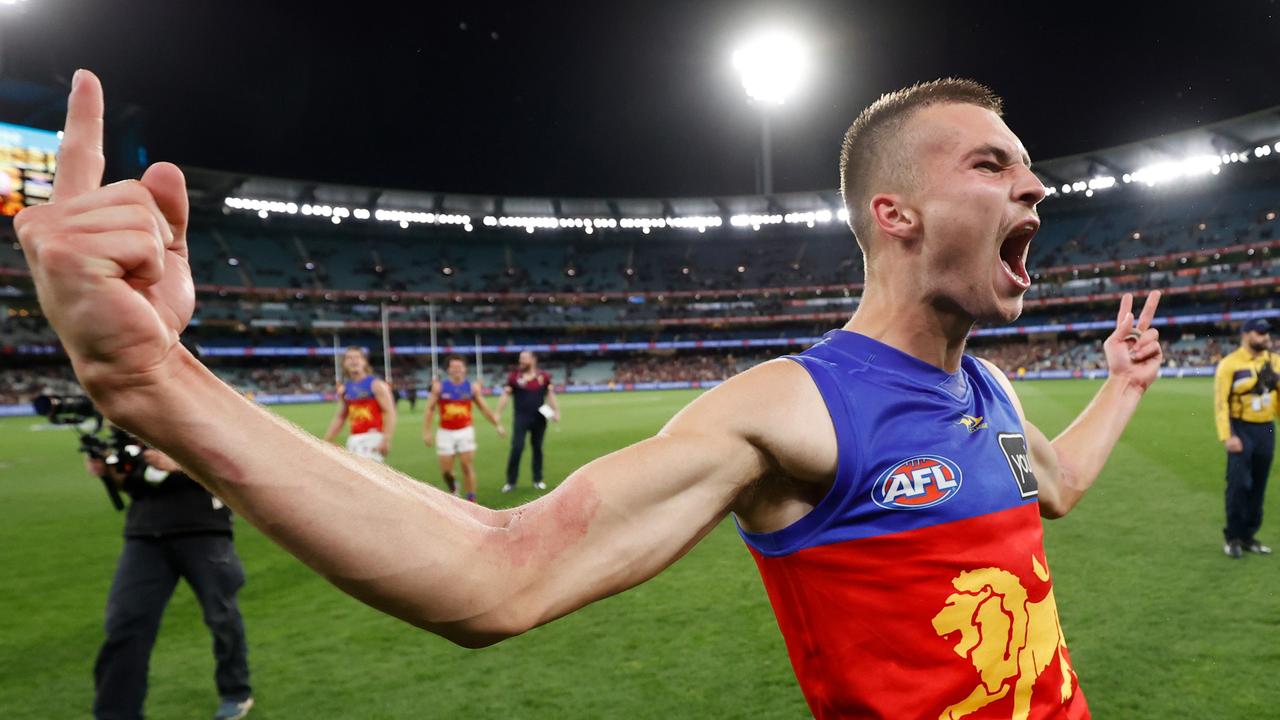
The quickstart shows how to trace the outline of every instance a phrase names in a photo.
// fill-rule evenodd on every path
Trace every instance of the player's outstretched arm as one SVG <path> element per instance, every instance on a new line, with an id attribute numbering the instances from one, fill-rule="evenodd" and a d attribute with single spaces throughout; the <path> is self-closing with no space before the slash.
<path id="1" fill-rule="evenodd" d="M 187 205 L 182 175 L 173 165 L 153 165 L 140 181 L 99 188 L 102 169 L 102 91 L 95 76 L 80 72 L 73 87 L 53 202 L 23 211 L 16 224 L 44 312 L 59 335 L 82 383 L 106 416 L 164 452 L 252 524 L 343 590 L 379 609 L 462 644 L 483 645 L 523 631 L 644 580 L 675 560 L 722 519 L 740 493 L 774 466 L 769 446 L 788 428 L 805 428 L 799 439 L 813 437 L 811 417 L 790 421 L 785 411 L 791 398 L 817 394 L 802 370 L 788 362 L 765 364 L 701 396 L 654 437 L 589 464 L 535 503 L 501 512 L 478 507 L 320 441 L 249 401 L 218 379 L 177 342 L 195 303 L 185 248 Z"/>
<path id="2" fill-rule="evenodd" d="M 764 379 L 742 376 L 705 394 L 674 418 L 657 436 L 592 462 L 571 475 L 558 489 L 533 503 L 501 512 L 479 508 L 371 462 L 366 462 L 321 442 L 238 396 L 192 358 L 171 389 L 151 395 L 154 417 L 129 417 L 129 426 L 174 457 L 191 474 L 256 527 L 343 590 L 374 607 L 466 646 L 481 646 L 509 637 L 644 581 L 677 559 L 723 518 L 742 490 L 762 476 L 771 463 L 753 438 L 765 435 L 760 398 L 782 394 Z"/>
<path id="3" fill-rule="evenodd" d="M 1104 350 L 1108 363 L 1109 377 L 1089 404 L 1063 432 L 1051 441 L 1023 417 L 1033 469 L 1038 482 L 1041 514 L 1048 519 L 1062 517 L 1076 505 L 1098 476 L 1146 391 L 1157 378 L 1162 359 L 1158 330 L 1151 326 L 1161 295 L 1160 291 L 1152 291 L 1148 296 L 1140 316 L 1135 322 L 1132 312 L 1133 296 L 1127 293 L 1122 299 L 1115 330 L 1104 342 Z M 997 374 L 1012 397 L 1013 387 L 1001 374 Z"/>

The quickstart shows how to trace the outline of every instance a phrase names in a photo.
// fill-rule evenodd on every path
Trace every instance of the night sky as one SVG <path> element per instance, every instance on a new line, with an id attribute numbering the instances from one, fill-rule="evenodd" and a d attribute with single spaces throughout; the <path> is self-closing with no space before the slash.
<path id="1" fill-rule="evenodd" d="M 100 73 L 110 102 L 132 103 L 144 109 L 146 145 L 152 159 L 258 174 L 421 190 L 544 196 L 645 196 L 726 195 L 752 192 L 760 123 L 729 62 L 735 40 L 758 26 L 783 23 L 811 41 L 816 72 L 803 92 L 779 112 L 774 123 L 776 191 L 828 189 L 836 186 L 840 135 L 860 109 L 884 91 L 945 75 L 970 76 L 989 84 L 1006 98 L 1007 120 L 1035 158 L 1048 158 L 1118 144 L 1280 105 L 1280 6 L 1273 0 L 1226 0 L 1214 3 L 954 2 L 694 2 L 348 3 L 343 11 L 306 3 L 181 0 L 26 0 L 19 12 L 0 5 L 0 49 L 5 77 L 63 85 L 79 65 Z"/>

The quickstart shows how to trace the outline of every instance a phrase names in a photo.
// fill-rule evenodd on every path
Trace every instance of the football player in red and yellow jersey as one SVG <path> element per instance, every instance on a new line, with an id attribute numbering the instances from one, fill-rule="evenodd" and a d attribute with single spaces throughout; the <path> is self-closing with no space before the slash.
<path id="1" fill-rule="evenodd" d="M 171 164 L 152 165 L 140 180 L 102 186 L 104 100 L 98 78 L 82 70 L 74 77 L 52 202 L 23 210 L 14 223 L 42 305 L 82 383 L 104 415 L 161 449 L 256 527 L 345 591 L 376 608 L 470 648 L 493 644 L 644 582 L 671 564 L 732 514 L 759 568 L 810 709 L 819 718 L 853 717 L 1042 720 L 1082 720 L 1090 715 L 1062 630 L 1040 522 L 1070 513 L 1090 488 L 1160 369 L 1162 353 L 1153 321 L 1160 294 L 1153 290 L 1136 318 L 1131 294 L 1123 295 L 1114 328 L 1102 344 L 1109 372 L 1090 404 L 1052 441 L 1027 420 L 1010 380 L 992 366 L 964 353 L 975 323 L 1013 323 L 1032 280 L 1026 262 L 1045 191 L 1020 140 L 1001 118 L 1001 100 L 977 82 L 947 78 L 889 93 L 861 113 L 846 135 L 841 158 L 842 196 L 865 263 L 865 284 L 854 316 L 804 354 L 760 364 L 699 396 L 652 437 L 590 462 L 536 502 L 502 511 L 478 507 L 373 463 L 354 463 L 232 391 L 178 341 L 195 308 L 187 244 L 189 209 L 183 174 Z M 741 710 L 727 697 L 724 714 Z"/>
<path id="2" fill-rule="evenodd" d="M 350 420 L 350 430 L 347 440 L 347 449 L 357 455 L 382 462 L 389 452 L 397 418 L 396 408 L 389 384 L 373 375 L 366 351 L 358 347 L 349 347 L 344 353 L 342 364 L 346 381 L 337 387 L 338 403 L 337 410 L 324 436 L 326 442 L 332 441 L 340 431 L 345 421 Z"/>
<path id="3" fill-rule="evenodd" d="M 467 363 L 461 356 L 453 355 L 447 359 L 446 379 L 433 382 L 424 417 L 423 440 L 427 447 L 436 446 L 443 479 L 450 492 L 457 494 L 457 486 L 453 471 L 455 457 L 461 462 L 463 473 L 463 490 L 468 501 L 476 502 L 477 480 L 474 464 L 474 455 L 477 447 L 472 419 L 472 407 L 473 403 L 495 427 L 500 437 L 506 434 L 498 416 L 485 402 L 482 383 L 468 382 L 466 377 Z M 434 410 L 438 407 L 440 412 L 440 428 L 433 433 Z"/>

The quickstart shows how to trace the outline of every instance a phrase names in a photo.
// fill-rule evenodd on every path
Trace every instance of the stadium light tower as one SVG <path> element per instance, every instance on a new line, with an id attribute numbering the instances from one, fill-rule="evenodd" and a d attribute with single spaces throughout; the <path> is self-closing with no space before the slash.
<path id="1" fill-rule="evenodd" d="M 22 11 L 22 7 L 26 0 L 0 0 L 0 73 L 3 73 L 4 63 L 4 43 L 3 32 L 7 19 L 19 15 Z"/>
<path id="2" fill-rule="evenodd" d="M 767 195 L 772 193 L 771 133 L 770 124 L 771 113 L 793 96 L 804 80 L 808 70 L 808 55 L 804 46 L 796 36 L 781 30 L 769 30 L 748 38 L 733 54 L 733 64 L 740 74 L 742 85 L 748 96 L 760 109 L 762 130 L 761 139 L 761 157 L 759 191 Z"/>

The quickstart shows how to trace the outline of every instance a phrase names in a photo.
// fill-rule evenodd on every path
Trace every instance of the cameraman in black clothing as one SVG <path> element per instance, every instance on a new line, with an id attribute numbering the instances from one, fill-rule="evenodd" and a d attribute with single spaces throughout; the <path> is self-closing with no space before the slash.
<path id="1" fill-rule="evenodd" d="M 214 720 L 232 720 L 244 717 L 252 706 L 245 634 L 235 596 L 246 578 L 233 546 L 231 511 L 183 472 L 170 457 L 154 449 L 143 450 L 142 462 L 125 475 L 119 467 L 91 457 L 86 460 L 88 472 L 110 481 L 131 496 L 124 529 L 125 542 L 111 586 L 105 614 L 106 637 L 94 667 L 95 686 L 94 715 L 98 720 L 132 720 L 142 718 L 149 660 L 165 608 L 180 577 L 192 587 L 203 611 L 204 621 L 212 633 L 216 663 L 215 678 L 220 700 Z"/>

